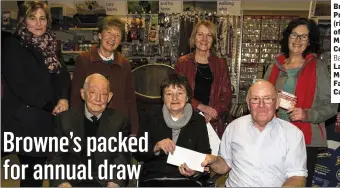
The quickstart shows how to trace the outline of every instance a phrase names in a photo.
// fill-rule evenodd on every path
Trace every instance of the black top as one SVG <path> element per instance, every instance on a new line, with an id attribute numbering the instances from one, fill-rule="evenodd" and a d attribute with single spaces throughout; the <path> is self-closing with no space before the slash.
<path id="1" fill-rule="evenodd" d="M 210 94 L 211 86 L 213 82 L 213 75 L 209 66 L 209 64 L 204 64 L 196 63 L 197 65 L 196 75 L 195 79 L 194 98 L 199 101 L 203 104 L 205 105 L 209 105 L 210 98 Z"/>
<path id="2" fill-rule="evenodd" d="M 85 133 L 85 137 L 95 137 L 97 132 L 100 121 L 100 119 L 95 120 L 97 121 L 92 121 L 87 118 L 86 117 L 85 115 L 84 123 L 85 121 L 84 128 L 85 132 L 83 133 Z"/>

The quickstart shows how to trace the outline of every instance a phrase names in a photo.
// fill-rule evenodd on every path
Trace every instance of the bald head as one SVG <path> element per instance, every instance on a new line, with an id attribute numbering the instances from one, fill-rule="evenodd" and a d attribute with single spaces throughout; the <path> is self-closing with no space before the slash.
<path id="1" fill-rule="evenodd" d="M 250 110 L 251 116 L 256 127 L 257 127 L 261 132 L 264 128 L 273 118 L 275 116 L 276 110 L 279 106 L 279 100 L 277 97 L 277 92 L 275 88 L 269 81 L 263 80 L 258 80 L 249 88 L 247 96 L 247 101 L 248 109 Z"/>
<path id="2" fill-rule="evenodd" d="M 262 90 L 266 90 L 272 95 L 276 97 L 277 95 L 277 91 L 273 84 L 270 82 L 266 80 L 261 79 L 259 80 L 258 80 L 253 84 L 251 86 L 248 90 L 247 96 L 248 98 L 253 95 L 251 94 L 255 92 L 254 91 Z"/>
<path id="3" fill-rule="evenodd" d="M 107 82 L 108 90 L 107 92 L 110 92 L 110 84 L 108 79 L 102 75 L 98 73 L 94 73 L 94 74 L 89 75 L 85 80 L 83 87 L 86 91 L 89 87 L 89 85 L 94 84 L 100 84 L 105 82 L 106 84 Z"/>

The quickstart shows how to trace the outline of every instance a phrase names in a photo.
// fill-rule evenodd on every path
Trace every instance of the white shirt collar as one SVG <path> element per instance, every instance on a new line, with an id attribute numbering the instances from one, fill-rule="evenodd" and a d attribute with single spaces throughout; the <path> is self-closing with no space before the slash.
<path id="1" fill-rule="evenodd" d="M 114 54 L 113 52 L 111 56 L 107 58 L 103 56 L 98 52 L 98 53 L 103 60 L 106 61 L 114 60 Z"/>
<path id="2" fill-rule="evenodd" d="M 85 116 L 88 120 L 92 121 L 94 121 L 90 118 L 95 115 L 91 114 L 87 108 L 86 104 L 85 106 Z M 101 113 L 97 116 L 95 116 L 99 119 L 100 119 L 102 115 L 102 113 Z"/>
<path id="3" fill-rule="evenodd" d="M 271 121 L 267 123 L 266 127 L 263 129 L 273 128 L 274 127 L 276 123 L 275 123 L 277 118 L 274 116 Z M 253 118 L 252 118 L 250 114 L 250 121 L 249 128 L 255 127 Z"/>

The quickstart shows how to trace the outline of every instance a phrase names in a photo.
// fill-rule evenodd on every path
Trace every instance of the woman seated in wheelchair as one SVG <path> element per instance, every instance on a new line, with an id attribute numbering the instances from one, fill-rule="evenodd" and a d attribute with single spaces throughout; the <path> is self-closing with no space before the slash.
<path id="1" fill-rule="evenodd" d="M 206 154 L 210 154 L 211 152 L 205 118 L 194 111 L 189 101 L 192 94 L 192 90 L 186 77 L 173 74 L 163 80 L 160 87 L 161 97 L 164 102 L 162 109 L 147 117 L 141 126 L 138 136 L 141 136 L 148 132 L 148 152 L 143 152 L 135 153 L 134 156 L 138 161 L 143 163 L 141 173 L 139 177 L 139 186 L 144 187 L 196 187 L 202 185 L 197 181 L 197 174 L 184 163 L 179 167 L 167 163 L 168 154 L 174 152 L 178 146 Z"/>

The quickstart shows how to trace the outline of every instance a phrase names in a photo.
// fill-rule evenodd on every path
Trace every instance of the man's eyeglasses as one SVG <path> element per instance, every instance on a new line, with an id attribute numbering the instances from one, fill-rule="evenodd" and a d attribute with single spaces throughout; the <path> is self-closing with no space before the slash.
<path id="1" fill-rule="evenodd" d="M 255 98 L 249 98 L 249 101 L 253 104 L 260 104 L 261 100 L 262 102 L 262 99 L 265 104 L 269 104 L 273 103 L 273 101 L 277 98 L 264 97 L 266 98 L 253 97 Z"/>
<path id="2" fill-rule="evenodd" d="M 301 38 L 300 39 L 300 40 L 305 41 L 309 40 L 309 36 L 305 34 L 299 35 L 296 33 L 294 32 L 290 34 L 290 38 L 293 39 Z"/>

